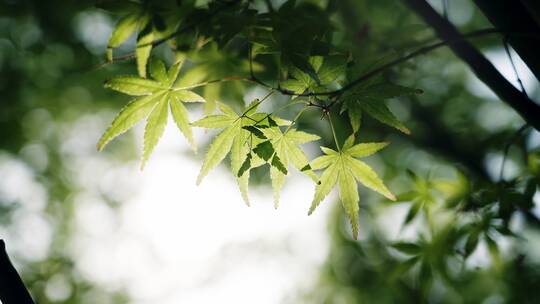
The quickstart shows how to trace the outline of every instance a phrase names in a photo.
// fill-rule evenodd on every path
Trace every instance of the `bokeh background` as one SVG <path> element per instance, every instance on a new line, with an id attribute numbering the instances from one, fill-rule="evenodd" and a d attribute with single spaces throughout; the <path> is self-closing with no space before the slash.
<path id="1" fill-rule="evenodd" d="M 259 169 L 251 180 L 252 207 L 246 208 L 226 165 L 214 170 L 198 188 L 194 183 L 204 154 L 193 155 L 178 130 L 170 124 L 143 173 L 139 169 L 142 125 L 124 135 L 99 154 L 95 145 L 115 114 L 127 101 L 125 97 L 102 88 L 103 81 L 115 74 L 136 73 L 133 62 L 121 62 L 97 68 L 104 58 L 106 44 L 117 17 L 95 7 L 93 1 L 34 1 L 0 0 L 0 236 L 7 242 L 7 250 L 37 303 L 296 303 L 417 303 L 423 297 L 434 303 L 533 303 L 539 297 L 532 288 L 540 286 L 540 225 L 517 213 L 511 219 L 511 226 L 521 237 L 494 236 L 499 248 L 496 259 L 486 242 L 481 242 L 467 260 L 457 255 L 442 262 L 451 272 L 448 277 L 430 272 L 430 288 L 423 288 L 423 279 L 403 269 L 405 257 L 387 246 L 388 242 L 417 239 L 429 225 L 419 215 L 410 225 L 402 225 L 411 205 L 407 202 L 392 204 L 361 188 L 361 240 L 353 241 L 335 194 L 326 199 L 310 218 L 306 214 L 315 188 L 308 178 L 294 173 L 285 185 L 279 210 L 274 210 L 266 169 Z M 382 153 L 367 160 L 397 194 L 415 187 L 405 172 L 408 168 L 424 178 L 449 181 L 455 191 L 469 191 L 466 185 L 477 181 L 497 183 L 505 146 L 524 121 L 502 102 L 445 48 L 404 64 L 385 75 L 398 83 L 424 89 L 422 96 L 391 100 L 389 106 L 414 133 L 407 137 L 367 118 L 363 124 L 362 141 L 388 140 L 393 143 Z M 357 57 L 370 56 L 375 52 L 408 50 L 434 35 L 398 0 L 357 0 L 337 9 L 334 20 L 340 29 L 349 30 L 352 22 L 344 11 L 352 12 L 362 40 L 351 47 Z M 509 180 L 529 173 L 531 158 L 538 154 L 540 134 L 528 129 L 510 148 L 502 177 Z M 447 12 L 450 20 L 464 31 L 491 26 L 468 0 L 451 1 Z M 499 37 L 489 36 L 474 41 L 516 88 L 518 80 Z M 431 237 L 436 256 L 457 216 L 443 206 L 437 194 L 433 194 L 435 233 Z M 518 56 L 511 50 L 521 80 L 531 99 L 540 100 L 539 84 Z M 321 145 L 332 142 L 326 125 L 314 113 L 301 121 L 301 128 L 324 135 Z M 197 129 L 195 135 L 203 152 L 212 134 Z M 244 102 L 265 94 L 264 90 L 247 87 Z M 349 133 L 346 118 L 337 123 L 339 136 L 344 139 Z M 540 217 L 539 194 L 535 193 L 533 215 Z M 310 158 L 319 154 L 316 144 L 305 148 Z M 203 115 L 201 108 L 193 108 L 192 120 Z M 442 12 L 441 0 L 430 2 Z M 135 39 L 131 39 L 123 50 L 131 50 Z M 159 49 L 154 53 L 167 59 L 166 52 Z M 327 1 L 311 1 L 326 7 Z M 277 96 L 274 103 L 287 102 Z"/>

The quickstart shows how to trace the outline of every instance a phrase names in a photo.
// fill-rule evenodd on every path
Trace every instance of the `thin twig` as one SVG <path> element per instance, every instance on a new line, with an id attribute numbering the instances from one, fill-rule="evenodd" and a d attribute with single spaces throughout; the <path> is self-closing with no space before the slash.
<path id="1" fill-rule="evenodd" d="M 300 110 L 291 122 L 291 123 L 286 129 L 283 134 L 287 134 L 294 124 L 296 124 L 296 123 L 306 110 L 310 108 L 309 107 L 307 104 L 305 107 Z"/>
<path id="2" fill-rule="evenodd" d="M 396 59 L 370 71 L 362 75 L 341 88 L 336 90 L 324 92 L 319 92 L 297 93 L 279 88 L 272 88 L 285 95 L 302 97 L 317 96 L 331 96 L 335 97 L 340 95 L 364 81 L 365 81 L 375 76 L 388 69 L 414 58 L 428 53 L 441 47 L 457 43 L 467 39 L 476 38 L 493 34 L 503 34 L 513 36 L 525 36 L 540 39 L 540 35 L 534 35 L 518 33 L 508 33 L 498 29 L 492 28 L 487 28 L 466 33 L 459 39 L 447 41 L 440 41 L 420 48 L 402 57 Z"/>
<path id="3" fill-rule="evenodd" d="M 449 41 L 440 41 L 420 48 L 402 57 L 396 59 L 372 70 L 371 70 L 339 89 L 325 92 L 317 92 L 297 93 L 280 88 L 272 87 L 262 83 L 262 85 L 275 89 L 284 95 L 303 97 L 318 96 L 338 96 L 362 82 L 371 78 L 388 69 L 414 58 L 423 55 L 439 48 L 450 44 L 457 43 L 463 40 L 473 38 L 494 34 L 500 34 L 505 32 L 498 29 L 492 28 L 487 28 L 463 34 L 461 39 Z M 253 79 L 257 83 L 261 84 L 261 80 Z"/>
<path id="4" fill-rule="evenodd" d="M 333 123 L 331 119 L 331 117 L 330 112 L 326 111 L 325 110 L 325 114 L 328 119 L 328 121 L 330 125 L 334 140 L 338 151 L 341 152 L 341 149 L 338 142 L 336 134 Z"/>

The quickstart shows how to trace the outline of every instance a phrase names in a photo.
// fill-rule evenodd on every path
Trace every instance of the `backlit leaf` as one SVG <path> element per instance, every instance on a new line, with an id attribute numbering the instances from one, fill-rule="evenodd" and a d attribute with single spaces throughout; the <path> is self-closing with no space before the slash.
<path id="1" fill-rule="evenodd" d="M 315 195 L 309 213 L 310 215 L 320 203 L 328 194 L 337 182 L 339 187 L 340 199 L 350 221 L 352 226 L 353 233 L 353 237 L 356 238 L 358 234 L 358 207 L 359 198 L 356 181 L 394 201 L 395 199 L 394 195 L 389 191 L 373 169 L 363 162 L 355 159 L 355 155 L 366 156 L 374 153 L 387 144 L 373 143 L 354 145 L 354 135 L 350 135 L 339 152 L 328 148 L 320 147 L 325 154 L 315 159 L 311 162 L 311 166 L 314 170 L 325 169 L 315 189 Z"/>
<path id="2" fill-rule="evenodd" d="M 147 119 L 147 123 L 145 128 L 144 141 L 143 155 L 142 159 L 141 168 L 142 170 L 144 167 L 146 162 L 150 156 L 156 145 L 163 133 L 167 123 L 168 111 L 168 95 L 164 94 L 160 101 L 157 103 L 152 112 Z"/>
<path id="3" fill-rule="evenodd" d="M 162 134 L 166 124 L 169 107 L 177 126 L 196 152 L 196 148 L 189 122 L 188 111 L 181 102 L 204 101 L 199 95 L 187 90 L 173 90 L 172 86 L 179 71 L 180 63 L 178 62 L 167 71 L 162 61 L 154 60 L 151 65 L 151 75 L 155 80 L 147 79 L 135 76 L 121 76 L 113 78 L 105 83 L 105 87 L 127 94 L 137 96 L 148 95 L 135 100 L 123 109 L 113 122 L 111 126 L 104 134 L 98 144 L 98 149 L 101 150 L 110 140 L 131 128 L 136 123 L 149 115 L 145 130 L 143 154 L 141 168 L 145 164 Z"/>

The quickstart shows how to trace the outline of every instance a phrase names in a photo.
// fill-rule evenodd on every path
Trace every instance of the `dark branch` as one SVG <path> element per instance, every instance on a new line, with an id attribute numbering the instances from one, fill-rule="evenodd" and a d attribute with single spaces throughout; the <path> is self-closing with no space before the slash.
<path id="1" fill-rule="evenodd" d="M 299 94 L 278 88 L 270 87 L 286 95 L 305 97 L 314 96 L 338 96 L 357 85 L 393 67 L 412 59 L 426 54 L 439 48 L 463 41 L 463 40 L 481 37 L 488 35 L 495 34 L 515 35 L 520 36 L 520 33 L 503 33 L 502 31 L 492 28 L 473 31 L 462 35 L 458 39 L 445 41 L 440 41 L 421 47 L 414 51 L 404 56 L 391 61 L 381 66 L 369 71 L 341 88 L 333 91 L 323 92 L 316 92 L 301 93 Z M 535 35 L 534 39 L 540 39 L 540 35 Z"/>
<path id="2" fill-rule="evenodd" d="M 412 9 L 428 24 L 433 28 L 440 38 L 446 41 L 459 41 L 448 44 L 454 53 L 466 63 L 481 81 L 482 81 L 500 98 L 519 113 L 525 121 L 526 121 L 536 129 L 540 131 L 540 106 L 536 104 L 504 78 L 501 74 L 476 48 L 466 41 L 453 25 L 443 18 L 424 0 L 402 0 Z"/>
<path id="3" fill-rule="evenodd" d="M 7 254 L 4 241 L 0 239 L 0 299 L 3 304 L 34 304 L 34 303 L 22 280 L 13 266 Z"/>
<path id="4" fill-rule="evenodd" d="M 473 0 L 482 12 L 496 28 L 511 32 L 519 32 L 533 34 L 540 34 L 540 25 L 536 23 L 532 16 L 524 5 L 520 1 L 486 0 Z M 526 63 L 538 80 L 540 80 L 540 56 L 537 55 L 540 53 L 540 40 L 532 39 L 525 37 L 510 36 L 507 40 L 513 48 Z"/>

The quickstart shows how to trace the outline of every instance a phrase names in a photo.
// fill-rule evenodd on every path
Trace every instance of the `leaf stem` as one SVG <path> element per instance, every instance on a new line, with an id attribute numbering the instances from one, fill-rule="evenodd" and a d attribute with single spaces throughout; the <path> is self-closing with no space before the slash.
<path id="1" fill-rule="evenodd" d="M 241 117 L 247 117 L 246 114 L 248 112 L 257 107 L 263 102 L 271 96 L 275 91 L 272 88 L 269 93 L 262 98 L 262 99 L 255 103 L 247 109 L 242 113 Z"/>
<path id="2" fill-rule="evenodd" d="M 330 112 L 325 112 L 326 117 L 327 116 L 329 124 L 330 124 L 331 129 L 336 146 L 339 152 L 341 152 L 341 149 L 339 145 L 335 130 L 331 117 Z"/>
<path id="3" fill-rule="evenodd" d="M 298 120 L 307 109 L 310 107 L 306 106 L 300 110 L 294 118 L 291 123 L 286 129 L 283 134 L 285 135 L 292 127 Z"/>

